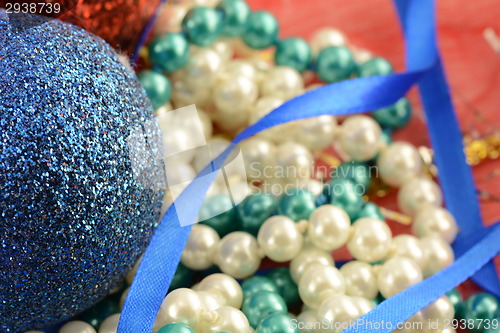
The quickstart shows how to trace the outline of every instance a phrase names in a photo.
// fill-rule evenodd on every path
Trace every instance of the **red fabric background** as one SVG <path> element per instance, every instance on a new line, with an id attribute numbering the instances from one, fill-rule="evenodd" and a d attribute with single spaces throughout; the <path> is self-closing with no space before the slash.
<path id="1" fill-rule="evenodd" d="M 438 41 L 449 82 L 454 102 L 463 132 L 468 134 L 477 133 L 484 134 L 498 132 L 500 123 L 500 54 L 496 53 L 483 36 L 484 29 L 491 28 L 500 36 L 500 2 L 496 0 L 437 0 L 438 26 Z M 365 48 L 390 60 L 397 70 L 404 70 L 404 49 L 402 36 L 395 10 L 391 0 L 248 0 L 252 10 L 262 9 L 270 11 L 276 16 L 280 24 L 280 37 L 300 36 L 307 39 L 318 29 L 325 27 L 334 27 L 343 31 L 353 45 Z M 500 161 L 489 160 L 473 168 L 477 188 L 494 196 L 500 197 L 500 175 L 495 176 L 491 173 L 500 169 Z M 423 114 L 420 108 L 416 92 L 412 91 L 410 98 L 415 106 L 414 117 L 408 127 L 395 135 L 396 139 L 408 139 L 416 145 L 428 145 Z M 482 214 L 486 225 L 500 220 L 500 202 L 493 200 L 481 201 Z M 398 209 L 394 203 L 394 196 L 389 196 L 380 201 L 381 205 L 390 209 Z M 396 223 L 389 222 L 397 233 L 407 229 Z M 500 259 L 496 266 L 500 269 Z"/>

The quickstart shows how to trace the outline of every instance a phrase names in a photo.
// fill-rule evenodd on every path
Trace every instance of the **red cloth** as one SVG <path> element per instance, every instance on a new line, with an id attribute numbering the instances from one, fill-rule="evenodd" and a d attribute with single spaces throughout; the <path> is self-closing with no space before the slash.
<path id="1" fill-rule="evenodd" d="M 495 52 L 483 35 L 485 29 L 491 28 L 500 38 L 500 7 L 497 0 L 437 0 L 438 26 L 438 41 L 457 113 L 464 133 L 492 133 L 500 128 L 500 96 L 498 92 L 500 85 L 500 54 Z M 308 39 L 316 30 L 326 27 L 336 27 L 345 33 L 353 45 L 365 48 L 391 61 L 397 70 L 404 70 L 404 49 L 402 36 L 395 9 L 391 0 L 271 0 L 248 0 L 251 8 L 271 11 L 277 18 L 280 25 L 280 37 L 298 36 Z M 500 174 L 493 178 L 491 173 L 500 167 L 500 161 L 487 161 L 473 168 L 477 188 L 500 198 Z M 407 139 L 417 145 L 428 144 L 422 110 L 418 106 L 417 94 L 413 91 L 410 96 L 415 108 L 415 115 L 408 127 L 395 135 L 396 139 Z M 500 202 L 484 201 L 481 205 L 483 218 L 487 225 L 500 220 Z M 383 199 L 379 204 L 390 209 L 397 209 L 393 195 Z M 395 233 L 408 230 L 395 223 L 390 223 Z M 500 267 L 499 259 L 496 267 Z"/>

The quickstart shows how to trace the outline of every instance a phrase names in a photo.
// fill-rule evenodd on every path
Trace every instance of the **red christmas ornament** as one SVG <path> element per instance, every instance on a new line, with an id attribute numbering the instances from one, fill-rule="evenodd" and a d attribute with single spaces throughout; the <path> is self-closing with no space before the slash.
<path id="1" fill-rule="evenodd" d="M 79 26 L 94 34 L 99 36 L 108 42 L 114 48 L 121 52 L 130 54 L 133 50 L 143 29 L 153 14 L 161 0 L 80 0 L 73 9 L 59 19 L 63 20 Z"/>

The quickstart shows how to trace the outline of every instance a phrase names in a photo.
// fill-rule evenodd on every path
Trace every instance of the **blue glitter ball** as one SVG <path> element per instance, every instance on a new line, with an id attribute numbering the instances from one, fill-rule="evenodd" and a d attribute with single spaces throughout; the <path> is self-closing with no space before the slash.
<path id="1" fill-rule="evenodd" d="M 158 170 L 164 170 L 153 158 L 160 133 L 157 126 L 152 125 L 153 112 L 145 93 L 133 73 L 120 63 L 114 51 L 102 40 L 74 26 L 55 20 L 24 30 L 15 30 L 4 13 L 0 12 L 0 332 L 18 332 L 45 327 L 64 320 L 92 306 L 121 281 L 146 247 L 159 220 L 163 191 L 155 182 Z"/>

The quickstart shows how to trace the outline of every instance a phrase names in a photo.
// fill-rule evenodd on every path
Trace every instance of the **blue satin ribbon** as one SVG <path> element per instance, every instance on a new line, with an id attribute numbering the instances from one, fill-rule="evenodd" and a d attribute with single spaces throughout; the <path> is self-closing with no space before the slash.
<path id="1" fill-rule="evenodd" d="M 431 140 L 436 154 L 436 161 L 440 171 L 439 176 L 447 206 L 456 218 L 463 235 L 457 239 L 457 252 L 463 255 L 452 266 L 417 285 L 385 301 L 365 316 L 365 320 L 390 322 L 394 324 L 406 320 L 414 313 L 475 273 L 500 251 L 499 228 L 493 228 L 484 233 L 479 214 L 479 208 L 469 167 L 465 163 L 461 138 L 435 42 L 434 0 L 396 0 L 406 38 L 408 71 L 404 73 L 355 79 L 325 86 L 290 100 L 245 130 L 233 140 L 233 145 L 263 130 L 290 121 L 324 115 L 344 115 L 374 110 L 391 105 L 406 94 L 415 83 L 419 82 L 423 103 L 425 107 Z M 175 209 L 182 210 L 194 222 L 214 175 L 198 179 L 185 189 L 164 216 L 144 255 L 128 295 L 121 317 L 118 333 L 150 333 L 160 306 L 166 294 L 190 231 L 191 226 L 181 227 Z M 476 276 L 481 285 L 498 286 L 498 280 L 491 270 L 483 269 Z M 220 168 L 234 146 L 231 145 L 199 174 L 207 175 L 213 168 Z M 481 237 L 475 238 L 474 246 L 467 251 L 469 235 L 480 233 Z M 354 332 L 353 327 L 346 332 Z"/>

